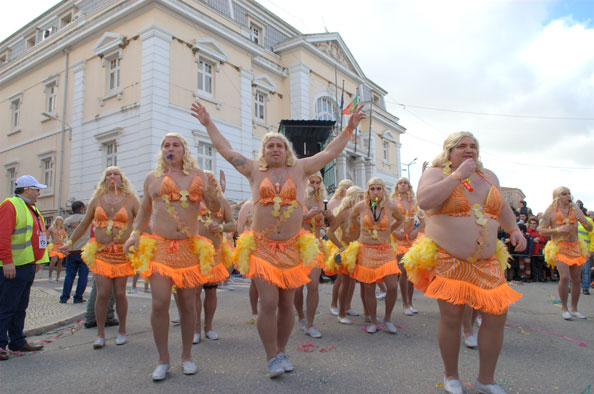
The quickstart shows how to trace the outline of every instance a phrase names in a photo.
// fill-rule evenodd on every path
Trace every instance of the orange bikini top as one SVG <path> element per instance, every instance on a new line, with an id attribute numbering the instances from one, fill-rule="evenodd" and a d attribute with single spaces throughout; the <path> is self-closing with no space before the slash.
<path id="1" fill-rule="evenodd" d="M 369 212 L 367 212 L 363 219 L 363 227 L 367 229 L 373 229 L 375 225 L 378 230 L 387 230 L 389 227 L 389 220 L 387 215 L 384 211 L 384 213 L 382 217 L 378 222 L 374 222 L 374 221 Z"/>
<path id="2" fill-rule="evenodd" d="M 405 210 L 401 203 L 400 197 L 398 200 L 398 206 L 401 213 L 405 219 L 412 219 L 416 216 L 415 215 L 414 211 L 410 212 L 408 211 L 410 210 Z"/>
<path id="3" fill-rule="evenodd" d="M 185 201 L 185 197 L 193 202 L 200 202 L 202 199 L 202 194 L 201 189 L 203 185 L 202 181 L 199 175 L 195 174 L 190 185 L 189 189 L 187 191 L 183 190 L 180 191 L 179 187 L 173 179 L 167 175 L 165 175 L 161 183 L 160 193 L 160 197 L 167 195 L 170 201 L 177 201 L 181 199 Z"/>
<path id="4" fill-rule="evenodd" d="M 311 227 L 315 227 L 317 228 L 322 227 L 323 221 L 321 213 L 311 217 L 305 220 L 305 223 L 311 226 Z"/>
<path id="5" fill-rule="evenodd" d="M 431 216 L 437 214 L 445 214 L 449 216 L 471 216 L 471 207 L 463 189 L 462 185 L 458 185 L 445 201 L 443 207 L 438 211 L 426 215 Z M 503 205 L 503 200 L 501 194 L 498 189 L 491 184 L 481 173 L 478 173 L 491 187 L 487 196 L 486 201 L 482 208 L 485 214 L 492 219 L 497 219 Z"/>
<path id="6" fill-rule="evenodd" d="M 200 203 L 200 209 L 199 216 L 207 216 L 210 211 L 209 211 L 203 203 Z M 214 215 L 219 218 L 223 216 L 222 207 L 221 205 L 221 207 L 217 213 Z"/>
<path id="7" fill-rule="evenodd" d="M 264 179 L 261 183 L 259 191 L 260 197 L 258 201 L 261 205 L 267 205 L 275 202 L 274 201 L 275 197 L 280 197 L 281 199 L 280 205 L 291 205 L 291 203 L 297 199 L 297 192 L 295 184 L 288 175 L 288 169 L 287 172 L 287 180 L 279 191 L 280 184 L 276 183 L 276 190 L 267 176 Z"/>
<path id="8" fill-rule="evenodd" d="M 95 210 L 94 217 L 94 224 L 96 228 L 101 228 L 108 227 L 110 221 L 112 227 L 120 228 L 121 229 L 126 227 L 128 222 L 129 218 L 127 211 L 125 207 L 130 198 L 129 196 L 121 208 L 115 214 L 110 220 L 105 211 L 102 207 L 100 201 L 100 197 L 98 200 L 98 205 Z"/>
<path id="9" fill-rule="evenodd" d="M 558 225 L 575 224 L 577 221 L 577 219 L 573 208 L 570 208 L 567 217 L 565 217 L 561 211 L 557 207 L 555 215 L 556 224 Z"/>

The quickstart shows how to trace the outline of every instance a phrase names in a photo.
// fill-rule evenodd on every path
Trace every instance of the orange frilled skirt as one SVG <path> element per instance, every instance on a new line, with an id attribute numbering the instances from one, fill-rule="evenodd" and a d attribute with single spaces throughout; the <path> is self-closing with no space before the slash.
<path id="1" fill-rule="evenodd" d="M 217 283 L 221 282 L 225 280 L 229 277 L 229 273 L 223 262 L 223 247 L 224 243 L 221 242 L 217 248 L 215 248 L 214 260 L 214 264 L 216 264 L 212 268 L 211 274 L 207 276 L 209 283 Z"/>
<path id="2" fill-rule="evenodd" d="M 250 266 L 246 276 L 253 279 L 258 278 L 265 280 L 283 289 L 289 289 L 298 288 L 311 281 L 308 276 L 312 269 L 302 265 L 300 250 L 296 239 L 306 231 L 304 230 L 288 240 L 284 241 L 271 240 L 259 234 L 254 233 L 255 247 L 250 256 Z"/>
<path id="3" fill-rule="evenodd" d="M 90 245 L 96 243 L 97 247 L 95 254 L 94 263 L 89 264 L 89 268 L 95 275 L 99 275 L 111 278 L 134 276 L 134 270 L 129 260 L 123 252 L 123 244 L 104 245 L 96 242 L 97 241 L 92 237 L 87 245 Z"/>
<path id="4" fill-rule="evenodd" d="M 412 245 L 413 241 L 406 239 L 402 240 L 394 237 L 392 239 L 392 246 L 397 256 L 404 255 L 409 250 Z"/>
<path id="5" fill-rule="evenodd" d="M 51 250 L 49 252 L 49 257 L 57 257 L 61 259 L 66 257 L 67 256 L 59 251 L 59 249 L 65 244 L 57 244 L 53 243 L 52 246 Z"/>
<path id="6" fill-rule="evenodd" d="M 375 245 L 360 244 L 357 256 L 357 263 L 351 275 L 352 278 L 364 283 L 368 283 L 383 282 L 384 277 L 395 274 L 402 274 L 398 266 L 395 253 L 389 244 Z"/>
<path id="7" fill-rule="evenodd" d="M 581 246 L 579 241 L 570 242 L 568 241 L 556 241 L 559 249 L 555 257 L 555 261 L 560 261 L 570 266 L 581 265 L 586 262 L 587 258 L 583 256 Z"/>
<path id="8" fill-rule="evenodd" d="M 150 278 L 154 273 L 171 279 L 176 287 L 183 289 L 195 287 L 207 283 L 212 282 L 209 277 L 201 273 L 200 260 L 198 255 L 195 250 L 195 243 L 193 238 L 179 239 L 181 240 L 167 239 L 154 234 L 141 236 L 155 240 L 155 246 L 148 269 L 141 276 Z M 203 237 L 196 235 L 195 238 L 204 240 L 209 243 L 211 242 Z"/>

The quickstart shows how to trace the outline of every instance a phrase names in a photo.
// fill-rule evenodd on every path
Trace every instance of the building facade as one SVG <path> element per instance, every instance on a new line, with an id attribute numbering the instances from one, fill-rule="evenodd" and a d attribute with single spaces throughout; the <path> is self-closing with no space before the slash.
<path id="1" fill-rule="evenodd" d="M 141 195 L 144 176 L 153 169 L 160 142 L 165 133 L 173 131 L 185 135 L 202 169 L 226 172 L 227 197 L 234 202 L 250 196 L 248 182 L 214 150 L 205 130 L 190 114 L 189 107 L 197 98 L 205 104 L 217 126 L 235 148 L 247 157 L 253 157 L 260 147 L 260 137 L 270 130 L 277 130 L 281 119 L 308 119 L 335 120 L 339 126 L 347 121 L 339 112 L 341 96 L 346 104 L 357 95 L 372 116 L 359 127 L 357 144 L 352 141 L 330 169 L 335 176 L 327 182 L 348 178 L 363 186 L 371 176 L 381 176 L 391 188 L 400 175 L 400 136 L 405 130 L 398 122 L 398 118 L 386 111 L 384 96 L 388 93 L 366 77 L 338 33 L 303 34 L 255 2 L 246 0 L 64 0 L 0 43 L 0 117 L 2 121 L 0 159 L 6 175 L 0 185 L 0 195 L 7 197 L 14 191 L 14 180 L 20 175 L 31 174 L 50 187 L 39 198 L 39 208 L 50 217 L 64 210 L 75 200 L 88 201 L 102 171 L 109 165 L 121 166 Z"/>

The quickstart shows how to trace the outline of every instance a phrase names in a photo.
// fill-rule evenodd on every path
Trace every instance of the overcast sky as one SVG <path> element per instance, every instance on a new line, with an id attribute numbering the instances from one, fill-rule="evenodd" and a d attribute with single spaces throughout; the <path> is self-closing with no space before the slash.
<path id="1" fill-rule="evenodd" d="M 441 145 L 448 133 L 461 130 L 472 131 L 479 140 L 484 166 L 496 172 L 503 186 L 522 188 L 534 212 L 543 211 L 551 201 L 552 190 L 559 185 L 569 186 L 574 197 L 583 201 L 590 210 L 594 208 L 594 0 L 548 1 L 469 1 L 373 0 L 366 2 L 352 0 L 332 1 L 308 0 L 259 0 L 260 3 L 304 33 L 339 32 L 368 78 L 388 91 L 386 102 L 389 111 L 398 117 L 407 131 L 401 138 L 403 165 L 417 159 L 410 167 L 413 185 L 418 182 L 422 161 L 431 161 L 441 150 Z M 28 0 L 11 4 L 11 11 L 0 13 L 0 40 L 4 39 L 49 8 L 50 1 Z"/>

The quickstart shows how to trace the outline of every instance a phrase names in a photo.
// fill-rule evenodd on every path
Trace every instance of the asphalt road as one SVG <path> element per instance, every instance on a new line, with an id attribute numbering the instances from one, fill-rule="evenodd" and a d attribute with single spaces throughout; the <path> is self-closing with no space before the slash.
<path id="1" fill-rule="evenodd" d="M 396 303 L 394 323 L 401 327 L 397 336 L 381 332 L 371 335 L 363 331 L 364 324 L 361 318 L 353 318 L 354 324 L 349 326 L 340 325 L 329 311 L 331 285 L 320 285 L 320 305 L 315 325 L 323 333 L 323 338 L 313 340 L 303 334 L 297 323 L 289 343 L 288 352 L 295 366 L 295 371 L 272 381 L 267 375 L 265 356 L 255 325 L 246 324 L 250 317 L 247 283 L 238 283 L 234 292 L 219 289 L 219 305 L 214 325 L 221 338 L 217 341 L 204 340 L 193 348 L 193 356 L 199 370 L 196 376 L 184 376 L 181 371 L 181 343 L 179 327 L 171 326 L 170 334 L 171 370 L 165 382 L 153 383 L 150 376 L 158 358 L 149 321 L 151 300 L 149 294 L 129 295 L 128 345 L 115 346 L 116 327 L 107 328 L 107 346 L 99 351 L 91 348 L 97 331 L 72 324 L 28 340 L 52 340 L 42 352 L 15 358 L 0 363 L 0 393 L 180 393 L 211 392 L 234 393 L 385 393 L 442 393 L 442 364 L 436 340 L 438 313 L 436 302 L 415 292 L 415 304 L 420 313 L 412 317 L 403 315 L 400 302 Z M 553 301 L 556 297 L 556 283 L 540 283 L 513 287 L 524 294 L 523 298 L 510 309 L 503 347 L 495 378 L 508 393 L 594 394 L 594 296 L 580 296 L 580 309 L 590 319 L 567 322 L 561 319 L 561 307 Z M 478 351 L 462 347 L 460 354 L 460 373 L 469 393 L 475 392 L 470 388 L 478 372 Z M 353 304 L 358 311 L 362 310 L 358 289 Z M 378 302 L 378 317 L 383 315 L 383 302 Z M 178 316 L 173 305 L 170 315 Z"/>

